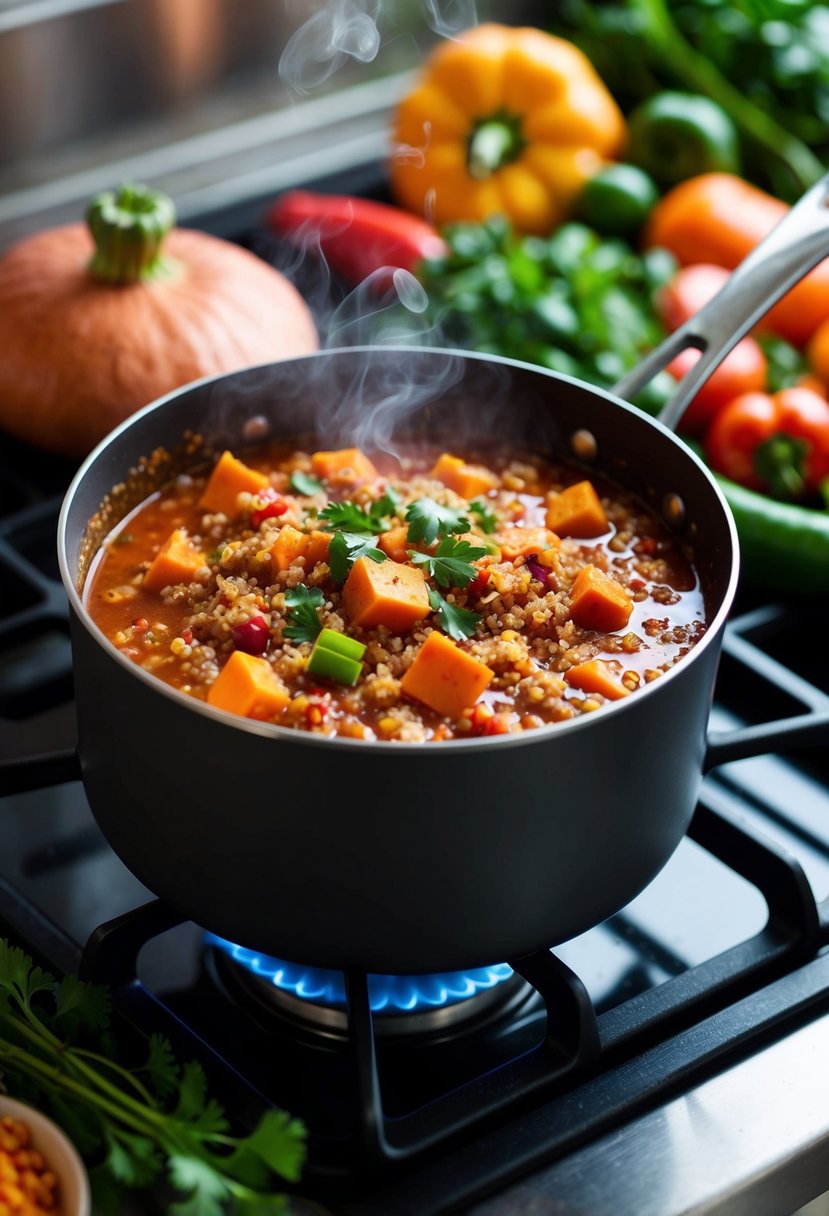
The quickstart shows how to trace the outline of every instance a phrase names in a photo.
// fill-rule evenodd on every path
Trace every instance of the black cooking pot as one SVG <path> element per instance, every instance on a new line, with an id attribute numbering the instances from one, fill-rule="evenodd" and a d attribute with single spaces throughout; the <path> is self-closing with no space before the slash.
<path id="1" fill-rule="evenodd" d="M 142 882 L 187 918 L 239 944 L 299 963 L 388 974 L 462 969 L 515 958 L 566 940 L 609 917 L 636 896 L 666 863 L 687 830 L 706 766 L 763 746 L 763 737 L 711 749 L 707 725 L 724 629 L 738 582 L 737 537 L 729 509 L 711 473 L 664 425 L 621 400 L 689 343 L 708 348 L 684 382 L 671 414 L 678 416 L 702 379 L 758 317 L 827 251 L 824 219 L 803 248 L 802 232 L 827 195 L 826 181 L 805 196 L 764 247 L 766 256 L 752 255 L 713 303 L 650 358 L 617 395 L 522 363 L 450 350 L 380 347 L 332 350 L 190 384 L 140 411 L 106 438 L 83 464 L 66 495 L 59 526 L 59 560 L 70 603 L 80 757 L 85 789 L 93 813 L 115 851 Z M 529 446 L 541 456 L 573 458 L 641 495 L 693 547 L 710 625 L 704 638 L 662 678 L 595 714 L 513 735 L 413 744 L 322 737 L 232 716 L 179 693 L 122 656 L 91 621 L 82 604 L 83 581 L 100 540 L 135 504 L 200 451 L 241 450 L 253 440 L 291 439 L 301 446 L 389 448 L 421 436 L 462 452 L 467 442 Z M 755 304 L 745 285 L 756 283 L 764 302 Z M 728 340 L 714 332 L 728 316 Z"/>

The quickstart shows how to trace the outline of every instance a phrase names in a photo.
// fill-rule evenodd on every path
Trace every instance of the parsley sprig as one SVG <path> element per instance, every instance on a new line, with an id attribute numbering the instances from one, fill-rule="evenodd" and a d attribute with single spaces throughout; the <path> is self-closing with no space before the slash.
<path id="1" fill-rule="evenodd" d="M 465 587 L 478 576 L 478 571 L 471 563 L 487 553 L 486 547 L 472 545 L 469 541 L 447 537 L 440 541 L 434 554 L 426 554 L 410 551 L 411 560 L 417 566 L 422 567 L 427 574 L 434 578 L 440 587 Z"/>
<path id="2" fill-rule="evenodd" d="M 290 621 L 284 630 L 285 637 L 297 641 L 314 641 L 323 627 L 317 614 L 324 601 L 324 596 L 319 587 L 310 588 L 303 584 L 299 584 L 285 592 L 285 600 Z"/>
<path id="3" fill-rule="evenodd" d="M 453 604 L 448 601 L 436 591 L 429 588 L 428 595 L 431 608 L 436 613 L 438 622 L 442 630 L 456 641 L 464 640 L 474 635 L 482 618 L 480 614 Z"/>
<path id="4" fill-rule="evenodd" d="M 350 500 L 332 501 L 319 513 L 319 519 L 324 520 L 328 531 L 340 530 L 353 534 L 376 535 L 390 527 L 390 517 L 394 516 L 399 506 L 399 497 L 392 487 L 389 487 L 382 497 L 366 508 Z"/>
<path id="5" fill-rule="evenodd" d="M 328 562 L 332 578 L 340 585 L 344 582 L 354 562 L 361 556 L 366 556 L 379 563 L 386 560 L 386 554 L 375 546 L 377 538 L 374 534 L 367 536 L 365 534 L 342 531 L 337 531 L 332 538 L 328 554 Z"/>
<path id="6" fill-rule="evenodd" d="M 312 496 L 320 492 L 324 489 L 323 483 L 315 477 L 300 470 L 293 470 L 290 476 L 289 483 L 294 492 L 304 496 Z"/>
<path id="7" fill-rule="evenodd" d="M 470 510 L 478 519 L 481 530 L 487 534 L 492 534 L 497 529 L 497 518 L 495 514 L 489 510 L 486 504 L 482 500 L 478 499 L 470 503 Z"/>
<path id="8" fill-rule="evenodd" d="M 279 1108 L 268 1109 L 250 1135 L 234 1135 L 219 1103 L 208 1095 L 206 1075 L 196 1060 L 180 1066 L 168 1041 L 158 1034 L 148 1038 L 140 1060 L 127 1065 L 118 1061 L 119 1046 L 110 1030 L 111 993 L 105 986 L 89 984 L 70 974 L 59 981 L 36 965 L 23 951 L 0 938 L 0 1068 L 4 1084 L 18 1097 L 46 1110 L 67 1130 L 90 1165 L 93 1188 L 102 1208 L 118 1196 L 118 1188 L 144 1188 L 163 1180 L 177 1198 L 168 1208 L 169 1216 L 228 1216 L 228 1212 L 285 1212 L 287 1203 L 274 1178 L 297 1182 L 305 1157 L 305 1128 Z"/>
<path id="9" fill-rule="evenodd" d="M 408 523 L 407 540 L 413 544 L 420 542 L 430 544 L 439 537 L 444 538 L 451 534 L 463 533 L 470 531 L 470 523 L 463 511 L 443 505 L 430 498 L 420 498 L 409 504 L 404 515 Z"/>

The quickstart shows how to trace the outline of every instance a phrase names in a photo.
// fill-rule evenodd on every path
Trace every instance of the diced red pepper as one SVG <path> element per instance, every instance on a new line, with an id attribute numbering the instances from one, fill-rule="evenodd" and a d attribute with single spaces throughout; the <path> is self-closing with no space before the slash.
<path id="1" fill-rule="evenodd" d="M 278 517 L 286 513 L 289 508 L 288 502 L 272 487 L 267 487 L 260 492 L 256 494 L 253 500 L 254 506 L 250 517 L 251 525 L 254 529 L 258 529 L 263 521 L 269 518 Z"/>

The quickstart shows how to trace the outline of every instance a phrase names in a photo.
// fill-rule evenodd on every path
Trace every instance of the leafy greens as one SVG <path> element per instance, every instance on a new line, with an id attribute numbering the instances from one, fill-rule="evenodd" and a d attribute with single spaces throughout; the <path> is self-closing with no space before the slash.
<path id="1" fill-rule="evenodd" d="M 48 1110 L 91 1163 L 90 1173 L 98 1205 L 105 1211 L 117 1200 L 119 1188 L 145 1188 L 163 1182 L 175 1196 L 168 1208 L 169 1216 L 222 1216 L 286 1211 L 285 1195 L 274 1189 L 276 1178 L 297 1182 L 305 1157 L 305 1128 L 277 1107 L 267 1111 L 249 1136 L 234 1135 L 219 1103 L 207 1093 L 207 1079 L 199 1062 L 177 1063 L 170 1042 L 156 1034 L 143 1042 L 143 1056 L 136 1063 L 122 1064 L 110 1027 L 111 994 L 105 986 L 89 984 L 70 974 L 57 981 L 20 949 L 0 938 L 0 1070 L 5 1087 L 21 1099 Z"/>

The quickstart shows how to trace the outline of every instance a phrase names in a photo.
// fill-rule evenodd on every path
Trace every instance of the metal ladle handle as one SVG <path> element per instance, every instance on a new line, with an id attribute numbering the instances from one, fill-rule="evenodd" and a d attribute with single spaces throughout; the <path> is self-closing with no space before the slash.
<path id="1" fill-rule="evenodd" d="M 775 303 L 829 253 L 829 176 L 828 172 L 798 200 L 781 220 L 733 271 L 719 292 L 697 313 L 671 334 L 613 387 L 614 394 L 629 401 L 682 350 L 692 346 L 703 353 L 679 382 L 677 391 L 658 414 L 658 420 L 673 431 L 702 384 L 740 339 L 744 337 Z"/>

